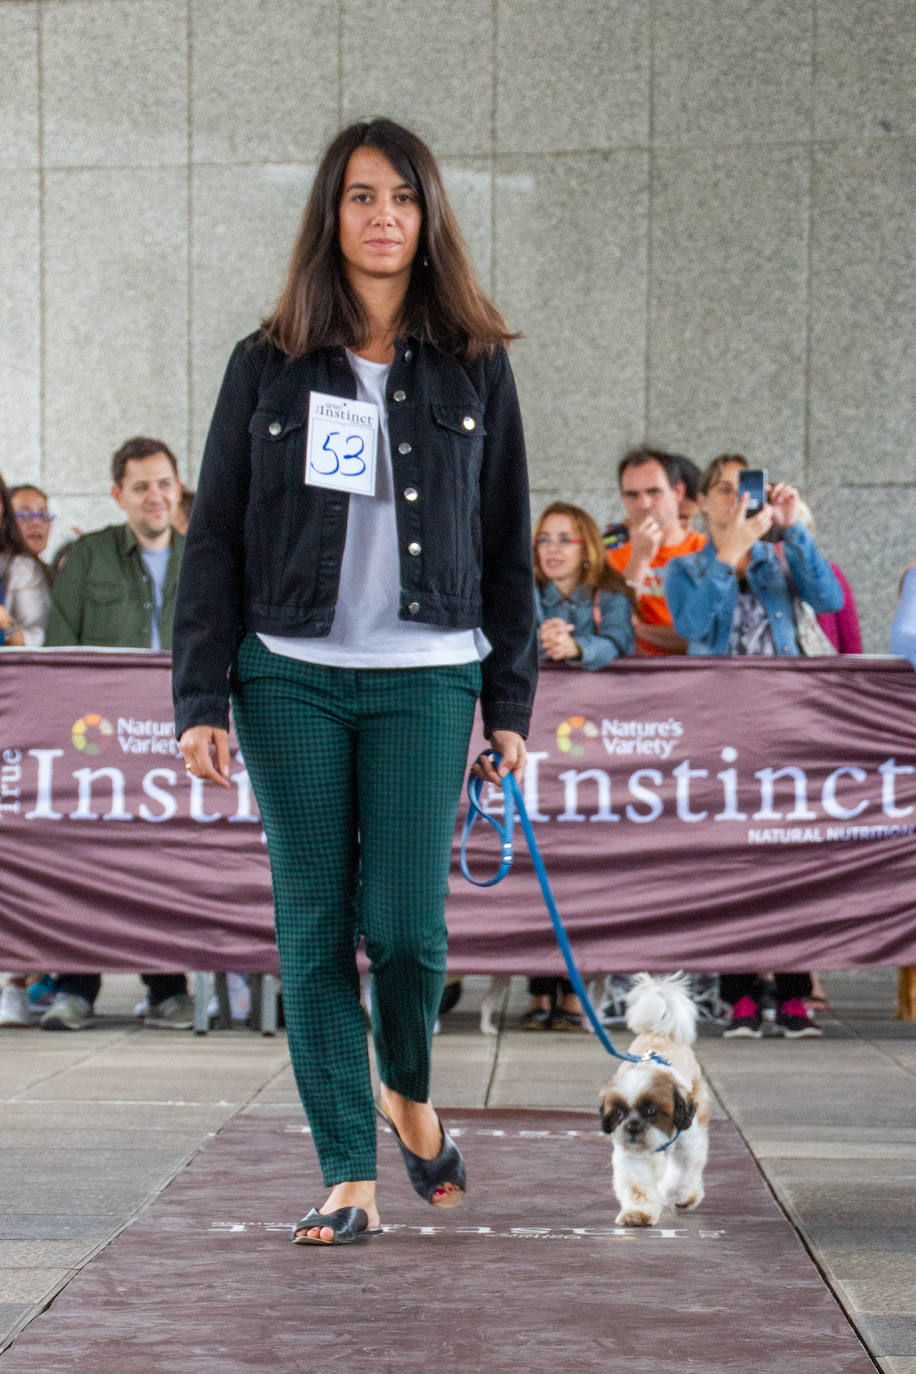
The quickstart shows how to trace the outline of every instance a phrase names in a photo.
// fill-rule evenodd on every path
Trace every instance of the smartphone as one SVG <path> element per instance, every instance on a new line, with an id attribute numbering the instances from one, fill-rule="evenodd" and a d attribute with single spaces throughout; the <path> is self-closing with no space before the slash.
<path id="1" fill-rule="evenodd" d="M 768 474 L 766 469 L 744 469 L 739 473 L 738 484 L 738 496 L 739 502 L 746 492 L 750 494 L 746 510 L 746 516 L 750 517 L 758 513 L 766 503 L 767 497 Z"/>

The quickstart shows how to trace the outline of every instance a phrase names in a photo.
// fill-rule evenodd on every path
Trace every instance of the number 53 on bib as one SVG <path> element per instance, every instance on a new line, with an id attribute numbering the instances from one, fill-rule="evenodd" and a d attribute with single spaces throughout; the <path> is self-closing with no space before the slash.
<path id="1" fill-rule="evenodd" d="M 310 391 L 306 448 L 305 483 L 356 494 L 375 495 L 377 442 L 379 424 L 378 407 L 374 404 Z"/>

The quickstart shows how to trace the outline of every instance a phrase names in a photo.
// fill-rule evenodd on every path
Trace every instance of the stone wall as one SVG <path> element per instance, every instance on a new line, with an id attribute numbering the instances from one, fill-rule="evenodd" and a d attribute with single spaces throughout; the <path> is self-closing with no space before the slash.
<path id="1" fill-rule="evenodd" d="M 821 543 L 854 584 L 869 650 L 884 651 L 901 565 L 916 553 L 916 474 L 910 444 L 916 364 L 916 4 L 894 0 L 422 0 L 0 0 L 0 214 L 5 229 L 0 242 L 0 467 L 8 481 L 38 480 L 60 514 L 54 538 L 110 521 L 108 455 L 133 432 L 160 435 L 178 451 L 191 483 L 228 348 L 273 304 L 319 151 L 344 120 L 382 112 L 417 128 L 437 153 L 482 278 L 523 339 L 512 349 L 530 444 L 534 509 L 560 494 L 585 504 L 601 522 L 617 512 L 615 462 L 626 445 L 646 437 L 705 461 L 727 448 L 803 486 L 815 513 Z"/>

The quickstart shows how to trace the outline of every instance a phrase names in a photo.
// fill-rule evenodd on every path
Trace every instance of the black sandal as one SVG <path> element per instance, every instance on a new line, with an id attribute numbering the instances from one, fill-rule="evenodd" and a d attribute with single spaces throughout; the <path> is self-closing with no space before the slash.
<path id="1" fill-rule="evenodd" d="M 384 1111 L 378 1108 L 379 1114 L 393 1132 L 403 1157 L 409 1181 L 417 1194 L 432 1205 L 443 1207 L 456 1207 L 463 1201 L 466 1188 L 466 1172 L 463 1158 L 453 1139 L 437 1116 L 442 1134 L 442 1144 L 438 1155 L 432 1159 L 424 1159 L 413 1152 L 405 1145 L 394 1124 Z M 434 1195 L 446 1183 L 453 1184 L 453 1191 L 444 1195 L 441 1201 L 436 1201 Z"/>
<path id="2" fill-rule="evenodd" d="M 367 1211 L 358 1207 L 343 1207 L 324 1215 L 314 1208 L 296 1224 L 292 1235 L 293 1243 L 301 1245 L 322 1245 L 327 1246 L 349 1244 L 363 1237 L 379 1234 L 379 1230 L 369 1230 Z M 333 1232 L 333 1239 L 329 1241 L 299 1233 L 307 1230 L 322 1227 L 330 1228 Z"/>

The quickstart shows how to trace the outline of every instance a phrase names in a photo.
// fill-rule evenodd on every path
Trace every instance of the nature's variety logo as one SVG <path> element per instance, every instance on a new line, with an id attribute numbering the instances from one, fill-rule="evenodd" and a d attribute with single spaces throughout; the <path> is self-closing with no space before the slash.
<path id="1" fill-rule="evenodd" d="M 100 754 L 111 742 L 114 735 L 114 726 L 108 720 L 96 713 L 88 713 L 74 722 L 71 733 L 73 745 L 82 752 L 92 755 Z"/>
<path id="2" fill-rule="evenodd" d="M 566 753 L 574 757 L 582 757 L 591 742 L 599 738 L 599 728 L 594 722 L 576 714 L 561 722 L 556 731 L 557 745 L 561 752 Z"/>

